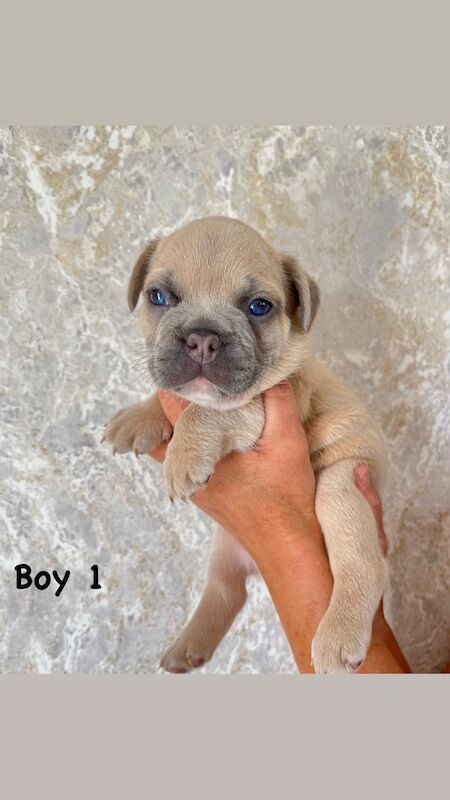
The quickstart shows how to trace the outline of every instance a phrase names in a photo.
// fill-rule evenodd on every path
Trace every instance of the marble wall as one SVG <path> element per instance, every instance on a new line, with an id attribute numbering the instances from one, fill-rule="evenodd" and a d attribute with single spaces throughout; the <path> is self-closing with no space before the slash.
<path id="1" fill-rule="evenodd" d="M 171 505 L 164 495 L 159 465 L 128 455 L 114 458 L 99 443 L 104 422 L 116 408 L 144 397 L 133 367 L 133 354 L 141 339 L 126 304 L 126 282 L 136 256 L 152 232 L 168 232 L 188 220 L 215 213 L 236 216 L 256 227 L 276 245 L 298 256 L 321 285 L 323 301 L 313 336 L 316 349 L 369 403 L 382 424 L 389 444 L 391 467 L 385 494 L 386 521 L 392 544 L 390 560 L 391 582 L 386 604 L 389 618 L 415 671 L 437 671 L 450 657 L 449 475 L 450 213 L 449 131 L 444 128 L 140 128 L 7 128 L 0 131 L 1 424 L 0 671 L 50 672 L 95 671 L 136 672 L 157 670 L 159 656 L 198 600 L 212 526 L 190 505 Z M 249 603 L 205 672 L 291 672 L 295 667 L 263 582 L 252 578 Z M 69 582 L 59 598 L 52 591 L 16 590 L 14 565 L 24 562 L 38 569 L 72 570 Z M 102 591 L 91 590 L 91 564 L 99 564 Z"/>

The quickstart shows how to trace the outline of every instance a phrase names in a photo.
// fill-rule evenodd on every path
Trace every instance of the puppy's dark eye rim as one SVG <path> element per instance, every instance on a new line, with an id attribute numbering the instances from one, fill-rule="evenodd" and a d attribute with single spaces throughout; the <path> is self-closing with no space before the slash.
<path id="1" fill-rule="evenodd" d="M 149 288 L 146 292 L 148 299 L 152 305 L 159 306 L 171 306 L 175 305 L 178 301 L 176 297 L 171 292 L 155 287 L 153 288 Z"/>
<path id="2" fill-rule="evenodd" d="M 272 309 L 274 305 L 271 301 L 266 298 L 262 297 L 257 297 L 249 304 L 248 309 L 251 314 L 255 316 L 263 316 L 268 314 Z"/>

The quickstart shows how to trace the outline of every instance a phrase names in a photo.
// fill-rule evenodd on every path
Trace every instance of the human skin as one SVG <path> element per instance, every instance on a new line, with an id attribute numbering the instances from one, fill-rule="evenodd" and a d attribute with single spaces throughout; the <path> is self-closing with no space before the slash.
<path id="1" fill-rule="evenodd" d="M 311 644 L 320 621 L 329 605 L 333 583 L 323 536 L 315 514 L 315 477 L 311 466 L 306 435 L 299 420 L 295 398 L 290 383 L 284 382 L 264 393 L 266 421 L 262 436 L 255 448 L 245 453 L 232 453 L 219 462 L 207 486 L 193 495 L 191 501 L 230 532 L 251 555 L 268 587 L 300 672 L 312 673 Z M 411 671 L 384 617 L 382 603 L 374 620 L 371 644 L 365 662 L 357 673 L 399 673 Z M 385 553 L 386 547 L 380 498 L 370 483 L 367 467 L 361 465 L 355 472 L 355 482 L 371 506 L 377 522 L 381 548 Z M 159 395 L 163 410 L 173 426 L 189 403 L 173 394 L 161 391 Z M 150 454 L 156 461 L 163 462 L 168 444 L 162 444 Z"/>

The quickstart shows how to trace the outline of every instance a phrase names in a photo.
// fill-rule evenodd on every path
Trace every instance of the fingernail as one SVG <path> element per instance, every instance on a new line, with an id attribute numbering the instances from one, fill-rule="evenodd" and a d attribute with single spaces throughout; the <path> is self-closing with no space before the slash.
<path id="1" fill-rule="evenodd" d="M 355 476 L 357 479 L 361 488 L 366 489 L 370 488 L 370 478 L 368 470 L 366 464 L 359 464 L 355 471 Z"/>

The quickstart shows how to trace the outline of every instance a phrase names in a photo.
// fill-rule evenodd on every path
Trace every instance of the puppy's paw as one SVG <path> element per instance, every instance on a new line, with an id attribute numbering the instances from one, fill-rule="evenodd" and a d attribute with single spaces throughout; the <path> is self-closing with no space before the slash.
<path id="1" fill-rule="evenodd" d="M 206 452 L 201 452 L 190 446 L 187 441 L 182 447 L 180 442 L 173 439 L 168 448 L 163 467 L 167 494 L 171 500 L 179 499 L 186 501 L 197 491 L 205 487 L 214 470 L 218 458 L 214 455 Z"/>
<path id="2" fill-rule="evenodd" d="M 371 639 L 371 621 L 364 623 L 355 623 L 333 609 L 329 609 L 325 614 L 320 623 L 312 643 L 311 657 L 316 673 L 332 673 L 355 672 L 359 669 L 366 658 Z"/>
<path id="3" fill-rule="evenodd" d="M 145 402 L 121 409 L 110 419 L 106 426 L 102 441 L 107 441 L 112 445 L 113 453 L 120 453 L 133 452 L 137 455 L 149 453 L 159 444 L 170 439 L 172 432 L 171 425 L 158 406 Z"/>
<path id="4" fill-rule="evenodd" d="M 166 671 L 176 674 L 180 674 L 185 673 L 202 666 L 211 658 L 213 651 L 207 644 L 207 642 L 193 636 L 189 637 L 184 631 L 171 647 L 168 648 L 161 658 L 160 667 Z"/>
<path id="5" fill-rule="evenodd" d="M 213 439 L 203 440 L 195 429 L 184 429 L 177 423 L 174 436 L 169 445 L 163 467 L 167 494 L 171 500 L 187 500 L 200 489 L 204 489 L 210 478 L 221 455 L 221 440 L 219 434 Z"/>

